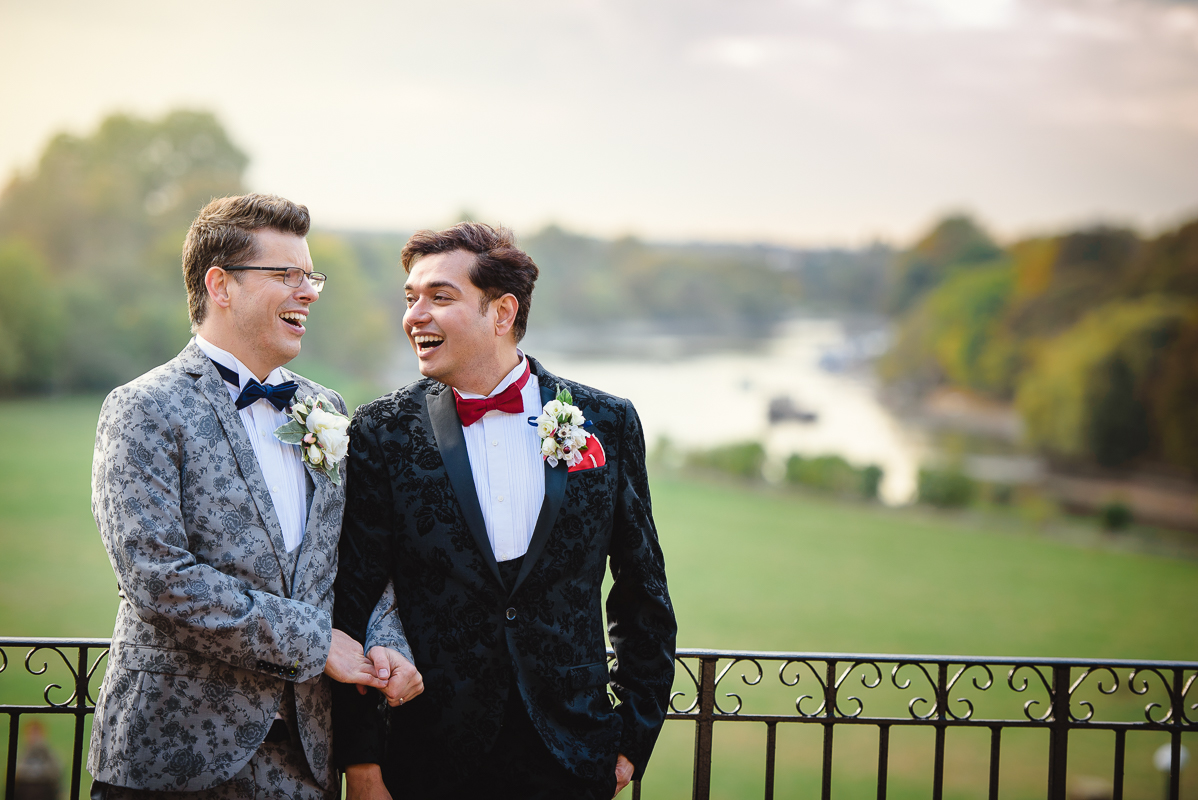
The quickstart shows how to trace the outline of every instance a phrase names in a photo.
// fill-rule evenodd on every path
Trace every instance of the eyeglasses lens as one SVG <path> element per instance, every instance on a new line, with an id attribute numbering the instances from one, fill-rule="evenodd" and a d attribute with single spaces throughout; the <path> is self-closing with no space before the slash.
<path id="1" fill-rule="evenodd" d="M 284 282 L 287 286 L 298 288 L 306 276 L 313 289 L 319 294 L 324 287 L 326 276 L 322 273 L 316 272 L 308 273 L 298 268 L 290 268 L 285 271 Z"/>

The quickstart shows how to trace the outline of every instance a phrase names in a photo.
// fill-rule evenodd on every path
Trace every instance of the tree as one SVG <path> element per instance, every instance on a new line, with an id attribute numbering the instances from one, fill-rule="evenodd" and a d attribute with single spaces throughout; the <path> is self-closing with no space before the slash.
<path id="1" fill-rule="evenodd" d="M 1169 462 L 1183 468 L 1198 477 L 1198 393 L 1198 307 L 1186 319 L 1174 342 L 1163 355 L 1159 376 L 1149 387 L 1150 408 L 1155 420 L 1163 457 Z"/>
<path id="2" fill-rule="evenodd" d="M 1142 243 L 1133 231 L 1117 228 L 1097 227 L 1038 242 L 1031 242 L 1012 248 L 1016 258 L 1019 290 L 1008 313 L 1008 325 L 1013 334 L 1023 339 L 1049 337 L 1066 330 L 1094 308 L 1128 295 L 1122 289 Z"/>
<path id="3" fill-rule="evenodd" d="M 249 159 L 231 141 L 212 113 L 175 110 L 159 120 L 146 120 L 124 115 L 113 115 L 104 120 L 94 134 L 83 138 L 63 133 L 51 139 L 32 174 L 15 176 L 0 197 L 0 235 L 20 235 L 42 254 L 52 271 L 62 274 L 143 262 L 146 252 L 163 236 L 183 233 L 200 208 L 213 197 L 242 193 L 242 176 Z"/>
<path id="4" fill-rule="evenodd" d="M 1141 249 L 1140 256 L 1131 267 L 1124 290 L 1131 294 L 1170 293 L 1198 298 L 1198 219 L 1183 225 L 1176 230 L 1164 233 Z"/>
<path id="5" fill-rule="evenodd" d="M 943 219 L 910 249 L 901 254 L 895 261 L 891 279 L 888 307 L 893 314 L 901 314 L 916 305 L 921 298 L 945 280 L 953 270 L 990 262 L 1001 256 L 1002 251 L 982 229 L 968 216 L 958 215 Z"/>
<path id="6" fill-rule="evenodd" d="M 122 115 L 107 117 L 92 135 L 81 137 L 61 133 L 50 141 L 32 173 L 15 177 L 0 196 L 0 236 L 19 237 L 38 255 L 61 290 L 65 314 L 56 372 L 64 389 L 105 390 L 171 358 L 186 343 L 189 329 L 180 263 L 181 246 L 191 219 L 212 197 L 240 193 L 247 159 L 211 114 L 177 110 L 153 121 Z"/>
<path id="7" fill-rule="evenodd" d="M 1000 261 L 984 267 L 980 266 L 953 273 L 927 295 L 903 318 L 895 345 L 882 361 L 881 372 L 889 381 L 904 380 L 925 388 L 945 382 L 982 393 L 1005 397 L 1010 395 L 1018 365 L 1017 347 L 1006 334 L 1002 325 L 1012 291 L 1014 276 L 1010 263 Z"/>
<path id="8" fill-rule="evenodd" d="M 331 234 L 313 233 L 308 240 L 315 269 L 328 274 L 328 282 L 318 301 L 312 307 L 301 353 L 292 366 L 301 373 L 310 372 L 315 376 L 329 374 L 323 381 L 336 385 L 348 378 L 371 382 L 387 369 L 400 332 L 389 323 L 386 300 L 366 276 L 353 249 L 341 238 Z M 394 297 L 391 319 L 398 322 L 404 306 Z"/>
<path id="9" fill-rule="evenodd" d="M 1049 453 L 1067 458 L 1093 460 L 1106 467 L 1125 467 L 1138 458 L 1161 453 L 1161 436 L 1154 419 L 1151 387 L 1159 381 L 1166 353 L 1178 340 L 1193 306 L 1175 298 L 1150 297 L 1139 300 L 1112 303 L 1088 313 L 1079 323 L 1043 346 L 1026 375 L 1021 379 L 1016 402 L 1026 424 L 1029 440 Z"/>
<path id="10" fill-rule="evenodd" d="M 62 297 L 43 261 L 29 245 L 15 240 L 0 240 L 0 284 L 5 288 L 0 294 L 0 393 L 6 394 L 49 389 L 57 376 L 59 350 L 65 334 Z"/>

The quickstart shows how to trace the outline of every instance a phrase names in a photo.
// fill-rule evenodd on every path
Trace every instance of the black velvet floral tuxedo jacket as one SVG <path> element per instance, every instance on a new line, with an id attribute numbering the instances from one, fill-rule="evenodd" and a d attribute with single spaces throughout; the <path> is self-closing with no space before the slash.
<path id="1" fill-rule="evenodd" d="M 568 473 L 565 463 L 546 468 L 546 496 L 515 585 L 505 587 L 488 539 L 451 388 L 425 379 L 359 408 L 350 429 L 346 512 L 340 547 L 334 625 L 365 642 L 368 618 L 389 580 L 393 578 L 399 615 L 426 687 L 423 695 L 383 716 L 375 692 L 362 699 L 353 688 L 335 693 L 334 726 L 339 764 L 377 763 L 402 786 L 412 777 L 423 786 L 460 773 L 495 743 L 511 687 L 516 684 L 532 721 L 548 748 L 564 766 L 586 780 L 611 776 L 618 752 L 625 754 L 642 774 L 664 720 L 673 677 L 676 623 L 666 584 L 663 557 L 652 518 L 640 421 L 630 402 L 554 376 L 530 358 L 545 403 L 555 397 L 559 385 L 569 389 L 606 453 L 606 465 Z M 602 619 L 601 588 L 609 560 L 614 581 L 607 599 L 608 633 L 617 658 L 608 675 Z M 620 702 L 614 709 L 607 694 L 608 681 Z"/>

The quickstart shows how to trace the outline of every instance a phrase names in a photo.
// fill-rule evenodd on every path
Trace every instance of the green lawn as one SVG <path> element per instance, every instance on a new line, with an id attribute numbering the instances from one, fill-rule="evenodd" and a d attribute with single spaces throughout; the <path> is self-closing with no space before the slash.
<path id="1" fill-rule="evenodd" d="M 1198 660 L 1198 563 L 1070 544 L 1000 522 L 854 505 L 677 476 L 660 476 L 653 482 L 654 505 L 680 625 L 680 646 L 737 649 L 1048 656 Z M 99 397 L 0 403 L 8 458 L 0 461 L 0 636 L 109 636 L 116 604 L 115 581 L 94 527 L 89 508 L 89 471 Z M 761 797 L 764 725 L 717 725 L 716 797 Z M 646 799 L 688 797 L 694 731 L 686 722 L 668 725 L 643 790 Z M 794 726 L 779 732 L 779 798 L 818 791 L 819 739 L 817 726 Z M 873 797 L 876 730 L 837 731 L 835 796 Z M 892 739 L 891 797 L 924 797 L 930 792 L 931 732 L 902 731 Z M 1003 797 L 1042 796 L 1046 747 L 1038 731 L 1004 739 Z M 950 797 L 985 796 L 985 736 L 968 731 L 950 734 L 947 790 Z M 1078 736 L 1071 748 L 1071 774 L 1109 775 L 1110 748 L 1106 738 Z M 1160 784 L 1145 762 L 1156 741 L 1129 742 L 1129 796 L 1155 796 Z M 11 660 L 0 682 L 0 702 L 34 702 L 46 679 L 23 678 L 23 667 Z M 70 728 L 61 719 L 51 726 L 52 741 L 64 749 Z M 1142 699 L 1113 697 L 1128 714 L 1142 713 Z M 795 691 L 779 699 L 793 708 Z"/>

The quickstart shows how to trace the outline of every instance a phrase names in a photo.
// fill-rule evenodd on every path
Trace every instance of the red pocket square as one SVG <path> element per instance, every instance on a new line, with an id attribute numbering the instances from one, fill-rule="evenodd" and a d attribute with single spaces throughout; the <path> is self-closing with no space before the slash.
<path id="1" fill-rule="evenodd" d="M 569 472 L 581 471 L 596 468 L 605 465 L 605 453 L 598 439 L 594 435 L 589 435 L 582 453 L 582 460 L 574 466 L 569 468 Z"/>

